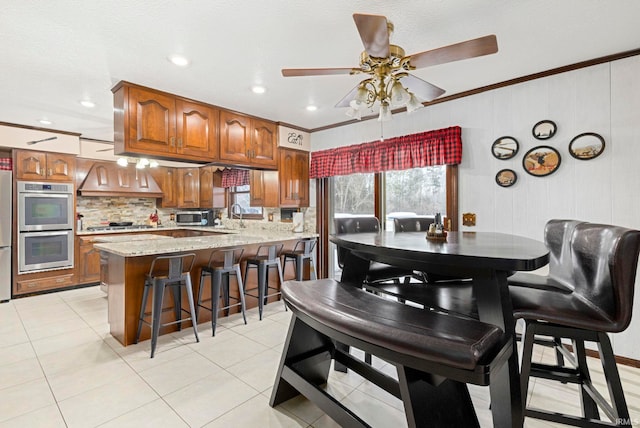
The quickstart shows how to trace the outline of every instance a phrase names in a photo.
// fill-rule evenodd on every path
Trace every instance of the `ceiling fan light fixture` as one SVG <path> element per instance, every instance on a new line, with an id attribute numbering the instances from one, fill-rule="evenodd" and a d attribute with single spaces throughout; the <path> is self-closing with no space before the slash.
<path id="1" fill-rule="evenodd" d="M 412 112 L 421 108 L 425 106 L 416 98 L 414 94 L 410 93 L 409 92 L 410 97 L 409 100 L 406 105 L 406 109 L 408 113 L 412 113 Z"/>
<path id="2" fill-rule="evenodd" d="M 409 93 L 402 85 L 399 80 L 395 80 L 391 88 L 390 94 L 391 104 L 395 106 L 403 106 L 409 102 L 411 97 Z"/>
<path id="3" fill-rule="evenodd" d="M 350 107 L 346 112 L 346 115 L 353 118 L 357 120 L 361 120 L 362 114 L 361 110 L 357 108 Z"/>
<path id="4" fill-rule="evenodd" d="M 378 119 L 379 122 L 383 122 L 390 121 L 392 118 L 392 113 L 388 103 L 384 102 L 382 103 L 381 104 Z"/>

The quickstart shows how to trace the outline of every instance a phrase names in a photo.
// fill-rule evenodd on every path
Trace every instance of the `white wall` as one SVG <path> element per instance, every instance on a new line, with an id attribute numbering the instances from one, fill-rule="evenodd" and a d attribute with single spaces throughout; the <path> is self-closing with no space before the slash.
<path id="1" fill-rule="evenodd" d="M 386 138 L 458 125 L 462 127 L 463 159 L 459 169 L 459 213 L 472 212 L 477 214 L 477 227 L 462 230 L 489 231 L 503 231 L 542 240 L 544 224 L 551 218 L 571 218 L 594 222 L 602 222 L 640 229 L 640 198 L 636 189 L 640 182 L 640 58 L 636 56 L 519 84 L 424 108 L 411 114 L 396 114 L 391 122 L 384 123 L 384 134 Z M 312 134 L 312 151 L 376 140 L 381 136 L 380 122 L 373 120 Z M 522 157 L 529 149 L 541 144 L 552 146 L 559 150 L 562 160 L 557 172 L 545 177 L 533 177 L 522 169 Z M 636 292 L 634 315 L 631 326 L 625 333 L 613 335 L 614 348 L 617 355 L 640 359 L 640 294 Z M 573 137 L 584 132 L 596 132 L 604 137 L 606 144 L 603 154 L 590 161 L 577 160 L 569 155 L 568 146 Z M 518 154 L 511 160 L 498 160 L 491 155 L 491 144 L 498 138 L 507 135 L 516 138 L 521 146 Z M 535 140 L 531 131 L 534 124 L 543 119 L 553 120 L 558 128 L 556 135 L 548 140 Z M 518 175 L 518 182 L 510 188 L 501 188 L 495 182 L 495 174 L 502 168 L 512 168 Z"/>

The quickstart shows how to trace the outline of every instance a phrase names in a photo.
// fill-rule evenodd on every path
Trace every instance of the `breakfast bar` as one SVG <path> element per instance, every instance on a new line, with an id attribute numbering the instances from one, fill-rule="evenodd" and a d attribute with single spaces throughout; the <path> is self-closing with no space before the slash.
<path id="1" fill-rule="evenodd" d="M 254 255 L 259 245 L 273 243 L 283 243 L 285 250 L 293 248 L 298 239 L 317 237 L 315 233 L 301 233 L 262 231 L 223 233 L 207 236 L 177 238 L 133 240 L 114 239 L 110 242 L 95 243 L 95 248 L 99 249 L 102 255 L 101 270 L 101 277 L 108 289 L 108 319 L 111 334 L 125 346 L 134 343 L 143 291 L 144 279 L 154 259 L 161 255 L 174 255 L 187 252 L 196 254 L 196 260 L 191 275 L 195 295 L 201 292 L 208 298 L 208 287 L 200 287 L 199 280 L 201 267 L 206 266 L 212 250 L 241 246 L 245 249 L 245 257 Z M 210 320 L 210 313 L 203 311 L 198 315 L 198 323 L 202 323 Z M 163 315 L 163 321 L 172 321 L 173 311 L 165 311 Z M 247 307 L 257 306 L 257 299 L 247 297 Z M 143 329 L 141 340 L 150 338 L 149 329 Z M 253 288 L 257 281 L 252 274 L 247 288 Z M 175 325 L 162 332 L 176 330 Z M 285 279 L 293 275 L 285 273 Z M 277 281 L 275 276 L 269 280 Z"/>

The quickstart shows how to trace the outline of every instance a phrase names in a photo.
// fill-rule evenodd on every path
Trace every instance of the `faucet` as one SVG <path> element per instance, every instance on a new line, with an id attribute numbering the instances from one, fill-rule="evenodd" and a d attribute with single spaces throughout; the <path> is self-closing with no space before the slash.
<path id="1" fill-rule="evenodd" d="M 239 204 L 235 203 L 231 206 L 230 211 L 231 209 L 231 218 L 233 218 L 235 214 L 234 209 L 237 207 L 239 210 L 239 217 L 240 221 L 239 226 L 241 228 L 245 228 L 245 226 L 242 218 L 243 210 L 241 206 Z"/>

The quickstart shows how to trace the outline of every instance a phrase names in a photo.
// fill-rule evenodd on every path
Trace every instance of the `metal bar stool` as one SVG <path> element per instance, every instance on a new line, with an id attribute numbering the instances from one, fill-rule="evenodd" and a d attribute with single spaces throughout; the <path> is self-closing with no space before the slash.
<path id="1" fill-rule="evenodd" d="M 212 312 L 211 318 L 212 332 L 212 336 L 215 336 L 216 325 L 219 311 L 224 309 L 227 316 L 230 308 L 240 306 L 245 325 L 246 323 L 244 289 L 239 263 L 245 249 L 238 247 L 213 251 L 210 255 L 208 265 L 202 268 L 200 279 L 200 291 L 197 303 L 198 308 L 203 308 Z M 211 307 L 203 306 L 203 292 L 204 280 L 206 276 L 210 277 L 211 302 Z M 237 281 L 239 297 L 231 297 L 229 288 L 231 275 L 235 275 Z M 224 306 L 218 308 L 221 292 L 224 300 Z M 230 304 L 230 299 L 234 300 L 239 303 Z"/>
<path id="2" fill-rule="evenodd" d="M 151 359 L 155 353 L 160 327 L 177 324 L 180 329 L 183 321 L 191 321 L 196 341 L 199 342 L 196 317 L 190 273 L 195 261 L 195 253 L 189 253 L 175 256 L 158 256 L 152 261 L 149 272 L 145 277 L 144 288 L 135 343 L 139 341 L 143 323 L 151 326 Z M 162 307 L 165 287 L 172 287 L 174 300 L 175 321 L 161 324 Z M 189 311 L 182 309 L 181 304 L 181 287 L 185 287 L 189 304 Z M 148 299 L 148 292 L 153 287 L 152 306 L 152 313 L 145 312 Z M 182 319 L 182 311 L 189 312 L 190 317 Z M 152 317 L 150 322 L 144 318 L 150 315 Z"/>
<path id="3" fill-rule="evenodd" d="M 296 243 L 292 251 L 284 252 L 283 271 L 286 271 L 287 261 L 292 260 L 295 266 L 295 278 L 298 282 L 303 280 L 304 264 L 304 260 L 309 260 L 310 268 L 310 279 L 317 280 L 317 276 L 315 256 L 315 250 L 317 239 L 315 238 L 305 238 L 296 242 Z"/>
<path id="4" fill-rule="evenodd" d="M 281 294 L 277 287 L 269 287 L 268 282 L 268 275 L 269 269 L 275 267 L 278 273 L 280 284 L 284 282 L 281 262 L 279 257 L 284 244 L 273 244 L 269 245 L 263 245 L 259 246 L 256 255 L 250 258 L 247 258 L 245 267 L 244 278 L 246 284 L 249 268 L 254 267 L 257 269 L 258 281 L 258 296 L 246 293 L 253 290 L 245 290 L 245 294 L 254 297 L 258 297 L 259 315 L 259 319 L 262 320 L 263 307 L 267 302 L 268 297 L 277 296 Z M 268 289 L 278 290 L 276 293 L 268 294 Z"/>

